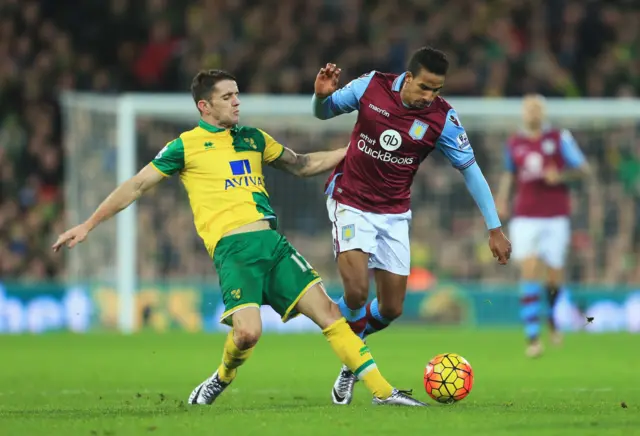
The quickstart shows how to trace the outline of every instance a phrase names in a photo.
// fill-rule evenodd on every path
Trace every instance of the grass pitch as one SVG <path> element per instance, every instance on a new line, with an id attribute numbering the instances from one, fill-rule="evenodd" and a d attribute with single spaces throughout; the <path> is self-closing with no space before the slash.
<path id="1" fill-rule="evenodd" d="M 535 361 L 525 359 L 520 331 L 468 331 L 413 327 L 393 327 L 367 341 L 383 374 L 398 388 L 413 388 L 415 396 L 432 404 L 430 408 L 396 408 L 371 406 L 369 393 L 358 383 L 354 403 L 348 407 L 331 406 L 329 393 L 341 365 L 321 335 L 264 335 L 252 358 L 242 367 L 236 380 L 213 407 L 185 406 L 190 391 L 218 366 L 224 337 L 220 335 L 174 333 L 164 334 L 144 333 L 126 337 L 111 334 L 20 336 L 0 336 L 0 435 L 113 435 L 281 435 L 288 434 L 335 435 L 410 434 L 521 435 L 640 435 L 640 349 L 638 336 L 626 334 L 600 335 L 576 334 L 568 337 L 562 349 L 547 348 L 545 356 Z M 461 402 L 450 406 L 435 403 L 427 397 L 422 385 L 423 368 L 430 358 L 440 352 L 456 352 L 468 359 L 475 371 L 475 383 L 471 395 Z"/>

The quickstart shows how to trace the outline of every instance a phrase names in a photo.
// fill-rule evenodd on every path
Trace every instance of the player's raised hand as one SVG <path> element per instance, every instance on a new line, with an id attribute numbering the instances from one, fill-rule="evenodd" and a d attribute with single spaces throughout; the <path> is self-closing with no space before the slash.
<path id="1" fill-rule="evenodd" d="M 60 235 L 57 240 L 52 247 L 53 251 L 57 252 L 65 244 L 68 248 L 72 248 L 79 243 L 83 242 L 86 238 L 90 230 L 89 226 L 86 224 L 81 224 L 76 226 Z"/>
<path id="2" fill-rule="evenodd" d="M 497 259 L 499 264 L 503 265 L 507 264 L 511 254 L 511 243 L 504 234 L 500 228 L 490 230 L 489 241 L 489 246 L 493 255 L 493 257 Z"/>
<path id="3" fill-rule="evenodd" d="M 329 96 L 338 89 L 339 80 L 341 71 L 335 64 L 327 63 L 325 67 L 321 68 L 316 78 L 314 86 L 315 95 L 320 98 L 325 98 Z"/>

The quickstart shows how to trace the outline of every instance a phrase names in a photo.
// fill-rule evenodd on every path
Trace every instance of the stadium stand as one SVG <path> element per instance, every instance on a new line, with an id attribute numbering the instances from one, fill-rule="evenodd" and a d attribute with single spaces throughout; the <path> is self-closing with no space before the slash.
<path id="1" fill-rule="evenodd" d="M 0 277 L 48 279 L 64 277 L 64 260 L 49 250 L 55 235 L 65 227 L 62 186 L 65 169 L 63 156 L 59 91 L 71 89 L 111 94 L 126 91 L 183 92 L 199 68 L 224 68 L 236 73 L 242 93 L 311 94 L 318 67 L 331 60 L 343 68 L 343 83 L 371 69 L 401 72 L 412 48 L 428 43 L 448 52 L 453 63 L 444 96 L 517 96 L 535 90 L 548 96 L 631 97 L 640 94 L 640 11 L 636 2 L 564 1 L 403 0 L 398 2 L 354 0 L 279 0 L 255 2 L 247 0 L 121 0 L 82 2 L 61 9 L 55 0 L 0 0 Z M 578 208 L 573 244 L 581 249 L 572 261 L 571 276 L 582 281 L 640 282 L 640 219 L 640 133 L 637 126 L 621 131 L 573 132 L 599 173 L 600 187 L 587 196 L 589 210 Z M 442 161 L 428 159 L 416 183 L 414 205 L 421 220 L 414 221 L 414 262 L 442 277 L 452 276 L 470 279 L 496 278 L 479 216 L 470 198 L 452 202 L 452 192 L 464 189 L 460 178 Z M 282 210 L 285 231 L 302 253 L 330 237 L 326 232 L 314 231 L 326 221 L 321 178 L 295 188 L 275 175 L 270 189 L 300 189 L 286 194 L 298 199 L 296 211 Z M 142 277 L 174 277 L 212 274 L 211 264 L 197 240 L 167 239 L 143 244 L 141 271 Z M 501 168 L 498 137 L 476 131 L 471 138 L 490 183 L 495 183 Z M 345 142 L 345 135 L 308 141 L 295 133 L 261 126 L 283 142 L 298 150 L 337 146 Z M 177 132 L 175 125 L 161 130 L 140 124 L 141 164 Z M 160 217 L 142 203 L 140 213 L 154 224 L 146 228 L 170 234 L 174 226 L 192 226 L 189 209 Z M 314 263 L 324 263 L 320 270 L 333 271 L 329 243 L 308 258 Z M 625 262 L 613 261 L 612 251 L 625 254 Z M 466 19 L 457 13 L 462 8 L 471 10 Z M 169 199 L 163 210 L 177 211 Z"/>

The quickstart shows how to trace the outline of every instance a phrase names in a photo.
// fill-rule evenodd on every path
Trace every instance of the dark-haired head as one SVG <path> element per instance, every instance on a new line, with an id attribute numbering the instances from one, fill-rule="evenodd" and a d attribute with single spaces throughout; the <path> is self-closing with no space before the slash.
<path id="1" fill-rule="evenodd" d="M 203 120 L 213 125 L 226 128 L 230 128 L 239 122 L 239 93 L 235 77 L 231 73 L 216 69 L 199 71 L 194 78 L 191 85 L 191 93 L 194 100 Z"/>
<path id="2" fill-rule="evenodd" d="M 420 109 L 430 105 L 438 95 L 444 84 L 445 77 L 448 71 L 449 63 L 445 53 L 431 47 L 422 47 L 413 53 L 410 59 L 407 70 L 405 79 L 401 93 L 403 102 L 410 107 Z"/>

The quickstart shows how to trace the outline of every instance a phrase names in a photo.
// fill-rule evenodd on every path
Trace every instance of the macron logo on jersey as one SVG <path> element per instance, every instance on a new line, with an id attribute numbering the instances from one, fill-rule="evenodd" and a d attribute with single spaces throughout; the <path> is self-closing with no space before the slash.
<path id="1" fill-rule="evenodd" d="M 225 191 L 231 188 L 234 188 L 242 186 L 263 186 L 264 184 L 262 176 L 252 176 L 252 171 L 249 159 L 244 159 L 246 160 L 230 161 L 229 163 L 232 174 L 234 176 L 225 180 Z"/>
<path id="2" fill-rule="evenodd" d="M 368 107 L 378 113 L 388 118 L 389 118 L 390 115 L 389 112 L 376 106 L 370 103 Z"/>

